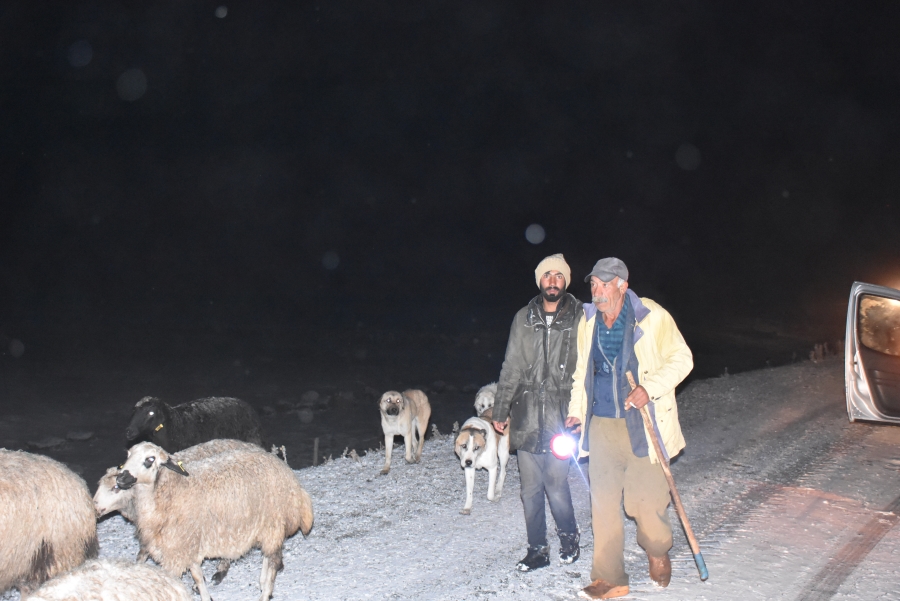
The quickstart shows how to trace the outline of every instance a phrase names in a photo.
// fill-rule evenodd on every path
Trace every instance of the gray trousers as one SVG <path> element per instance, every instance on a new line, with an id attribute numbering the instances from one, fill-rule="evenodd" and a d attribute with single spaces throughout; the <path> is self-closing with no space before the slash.
<path id="1" fill-rule="evenodd" d="M 624 523 L 622 513 L 623 498 L 625 513 L 635 519 L 637 527 L 637 543 L 652 557 L 663 557 L 673 545 L 672 531 L 667 509 L 670 497 L 667 481 L 660 465 L 651 463 L 649 457 L 638 457 L 634 455 L 624 419 L 594 417 L 590 420 L 589 437 L 590 450 L 589 466 L 594 547 L 591 580 L 603 579 L 615 585 L 627 585 L 629 581 L 624 565 Z"/>
<path id="2" fill-rule="evenodd" d="M 559 533 L 575 533 L 577 528 L 568 480 L 569 460 L 559 460 L 550 453 L 533 454 L 522 450 L 517 450 L 521 488 L 521 497 L 524 508 L 527 536 L 529 546 L 542 546 L 547 544 L 547 530 L 544 499 L 545 494 Z"/>

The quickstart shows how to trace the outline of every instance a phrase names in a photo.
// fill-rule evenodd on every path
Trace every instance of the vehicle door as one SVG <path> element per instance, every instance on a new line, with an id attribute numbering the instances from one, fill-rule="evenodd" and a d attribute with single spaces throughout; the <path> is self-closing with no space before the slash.
<path id="1" fill-rule="evenodd" d="M 894 423 L 900 423 L 900 290 L 855 281 L 851 289 L 848 309 L 845 346 L 845 383 L 848 415 L 852 422 L 858 419 Z"/>

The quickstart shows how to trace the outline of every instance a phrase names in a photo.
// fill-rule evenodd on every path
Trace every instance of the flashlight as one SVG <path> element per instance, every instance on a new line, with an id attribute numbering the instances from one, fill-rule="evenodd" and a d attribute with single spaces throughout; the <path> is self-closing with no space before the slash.
<path id="1" fill-rule="evenodd" d="M 569 429 L 566 430 L 553 436 L 550 441 L 550 448 L 551 452 L 557 459 L 564 460 L 568 459 L 573 456 L 577 446 L 577 440 Z"/>

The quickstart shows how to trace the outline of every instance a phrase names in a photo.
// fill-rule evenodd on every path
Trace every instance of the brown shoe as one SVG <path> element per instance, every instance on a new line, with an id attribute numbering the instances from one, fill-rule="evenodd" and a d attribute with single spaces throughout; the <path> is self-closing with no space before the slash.
<path id="1" fill-rule="evenodd" d="M 649 573 L 650 577 L 655 583 L 661 587 L 667 587 L 670 582 L 671 576 L 671 565 L 668 553 L 660 557 L 653 557 L 648 554 L 649 568 Z"/>
<path id="2" fill-rule="evenodd" d="M 597 579 L 580 592 L 581 596 L 591 599 L 607 599 L 625 596 L 629 593 L 629 585 L 614 585 L 602 579 Z"/>

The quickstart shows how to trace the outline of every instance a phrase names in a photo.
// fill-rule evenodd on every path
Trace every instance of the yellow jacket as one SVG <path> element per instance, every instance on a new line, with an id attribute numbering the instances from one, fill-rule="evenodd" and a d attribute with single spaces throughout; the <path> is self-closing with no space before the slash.
<path id="1" fill-rule="evenodd" d="M 693 366 L 692 354 L 670 314 L 656 302 L 648 298 L 639 298 L 629 289 L 627 293 L 635 310 L 635 338 L 634 351 L 639 363 L 639 382 L 646 390 L 653 405 L 656 421 L 666 452 L 670 458 L 678 454 L 686 445 L 679 423 L 674 389 L 689 373 Z M 577 332 L 578 357 L 573 377 L 573 383 L 568 416 L 578 418 L 583 425 L 579 447 L 580 456 L 589 455 L 584 446 L 584 438 L 588 429 L 592 399 L 588 399 L 585 384 L 597 310 L 593 304 L 584 304 L 585 319 L 581 320 Z M 650 433 L 644 428 L 651 462 L 656 463 L 657 459 Z M 593 366 L 590 366 L 590 377 L 593 377 Z"/>

